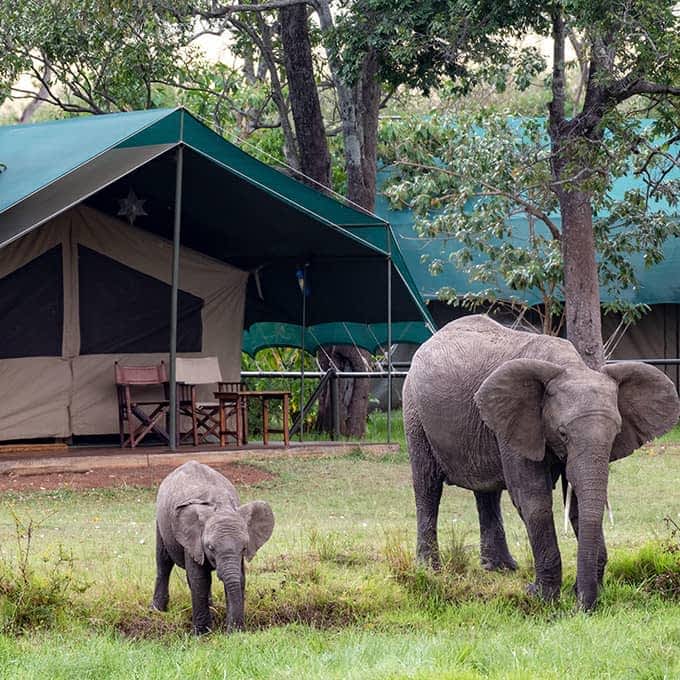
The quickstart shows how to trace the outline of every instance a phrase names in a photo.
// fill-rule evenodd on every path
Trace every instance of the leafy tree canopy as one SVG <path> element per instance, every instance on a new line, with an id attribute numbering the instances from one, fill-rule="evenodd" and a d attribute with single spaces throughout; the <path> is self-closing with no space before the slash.
<path id="1" fill-rule="evenodd" d="M 42 86 L 41 97 L 68 112 L 89 112 L 100 113 L 118 110 L 148 108 L 154 105 L 154 87 L 177 83 L 198 55 L 188 44 L 193 29 L 190 20 L 179 20 L 176 15 L 148 2 L 127 2 L 115 0 L 83 0 L 77 3 L 66 0 L 52 0 L 45 2 L 1 0 L 0 5 L 0 75 L 5 95 L 33 97 L 34 93 L 16 84 L 23 74 L 31 74 Z"/>
<path id="2" fill-rule="evenodd" d="M 532 10 L 535 3 L 521 1 L 508 3 L 459 0 L 361 0 L 351 4 L 349 10 L 337 24 L 343 50 L 346 78 L 355 80 L 358 62 L 368 46 L 376 50 L 380 59 L 380 78 L 393 89 L 403 85 L 422 90 L 425 94 L 443 85 L 451 86 L 459 94 L 466 94 L 478 82 L 491 82 L 503 90 L 511 77 L 521 87 L 528 85 L 531 77 L 544 68 L 544 62 L 536 47 L 522 46 L 521 39 L 528 31 L 538 28 L 548 29 L 546 18 Z"/>
<path id="3" fill-rule="evenodd" d="M 440 294 L 445 301 L 470 307 L 492 304 L 501 299 L 513 302 L 538 301 L 542 306 L 545 332 L 555 332 L 561 325 L 563 289 L 562 227 L 557 196 L 551 188 L 551 149 L 544 118 L 515 118 L 504 112 L 459 113 L 455 118 L 436 116 L 386 123 L 382 132 L 382 156 L 395 164 L 386 193 L 397 208 L 406 206 L 415 212 L 417 234 L 439 244 L 440 255 L 427 262 L 431 272 L 437 276 L 451 266 L 465 272 L 475 292 L 442 287 Z M 640 252 L 647 266 L 662 261 L 664 240 L 680 234 L 680 221 L 677 214 L 680 181 L 668 172 L 676 165 L 680 148 L 660 144 L 656 125 L 637 122 L 624 133 L 606 135 L 601 147 L 609 167 L 592 182 L 593 206 L 599 216 L 594 223 L 600 282 L 610 298 L 604 309 L 623 313 L 625 322 L 639 317 L 645 306 L 630 304 L 625 293 L 639 284 L 630 256 Z M 613 197 L 612 188 L 621 177 L 633 180 L 621 200 Z M 632 144 L 640 149 L 663 149 L 652 153 L 631 154 Z"/>

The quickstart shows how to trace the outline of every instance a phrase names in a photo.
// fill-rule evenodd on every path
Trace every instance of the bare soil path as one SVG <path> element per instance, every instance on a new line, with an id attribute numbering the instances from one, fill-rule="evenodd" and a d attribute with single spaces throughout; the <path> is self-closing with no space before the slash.
<path id="1" fill-rule="evenodd" d="M 14 475 L 0 475 L 0 491 L 34 491 L 38 490 L 112 488 L 129 486 L 151 488 L 157 486 L 167 474 L 178 465 L 174 464 L 155 465 L 143 468 L 100 467 L 76 472 L 55 472 Z M 211 462 L 211 466 L 219 471 L 236 485 L 253 485 L 275 477 L 270 473 L 251 465 L 239 463 L 215 463 Z"/>

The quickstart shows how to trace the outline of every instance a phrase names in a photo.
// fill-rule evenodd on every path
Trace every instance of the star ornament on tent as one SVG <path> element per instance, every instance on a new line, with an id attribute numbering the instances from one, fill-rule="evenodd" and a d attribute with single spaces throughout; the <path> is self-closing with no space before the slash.
<path id="1" fill-rule="evenodd" d="M 135 219 L 139 216 L 145 216 L 149 214 L 144 209 L 143 205 L 146 201 L 146 199 L 139 199 L 132 188 L 130 188 L 127 196 L 122 199 L 118 199 L 119 207 L 118 216 L 126 217 L 130 225 L 134 225 Z"/>

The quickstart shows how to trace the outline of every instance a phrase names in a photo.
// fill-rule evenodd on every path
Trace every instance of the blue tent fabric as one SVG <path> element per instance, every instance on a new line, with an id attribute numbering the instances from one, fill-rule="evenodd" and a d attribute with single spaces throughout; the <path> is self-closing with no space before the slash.
<path id="1" fill-rule="evenodd" d="M 482 289 L 482 285 L 470 282 L 465 274 L 450 264 L 446 265 L 443 272 L 435 276 L 428 270 L 428 262 L 456 249 L 457 245 L 454 239 L 444 242 L 439 239 L 419 238 L 414 228 L 415 216 L 409 209 L 395 210 L 383 194 L 379 193 L 375 212 L 391 224 L 406 265 L 422 297 L 427 301 L 440 300 L 439 290 L 446 287 L 461 292 L 476 292 Z M 645 266 L 642 256 L 634 255 L 632 260 L 640 285 L 635 289 L 629 289 L 624 292 L 625 299 L 634 303 L 656 304 L 665 303 L 680 303 L 680 277 L 676 276 L 680 268 L 680 238 L 669 238 L 664 245 L 664 260 L 659 264 L 649 267 Z M 618 200 L 622 199 L 625 192 L 641 186 L 640 180 L 628 175 L 615 182 L 611 195 Z M 519 217 L 512 217 L 514 237 L 520 242 L 527 237 L 529 230 L 528 220 Z M 665 202 L 651 202 L 650 209 L 672 211 L 676 218 L 680 220 L 680 215 Z M 391 169 L 383 167 L 378 176 L 378 185 L 383 187 Z M 531 305 L 539 303 L 539 297 L 530 293 L 524 294 L 524 301 Z M 602 302 L 611 301 L 612 297 L 607 290 L 601 289 Z M 669 174 L 668 179 L 680 179 L 680 169 L 676 168 Z M 517 291 L 506 290 L 505 295 L 517 298 L 521 296 Z M 550 216 L 559 225 L 561 221 L 559 214 Z"/>

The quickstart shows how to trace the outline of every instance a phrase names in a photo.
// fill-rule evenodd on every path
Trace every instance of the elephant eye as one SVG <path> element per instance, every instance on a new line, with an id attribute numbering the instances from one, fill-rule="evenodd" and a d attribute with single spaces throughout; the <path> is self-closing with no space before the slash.
<path id="1" fill-rule="evenodd" d="M 564 426 L 559 426 L 557 429 L 559 435 L 562 440 L 562 441 L 566 442 L 568 439 L 568 434 Z"/>
<path id="2" fill-rule="evenodd" d="M 208 548 L 209 551 L 213 552 L 214 550 L 214 546 L 212 544 L 208 544 L 207 548 Z"/>

